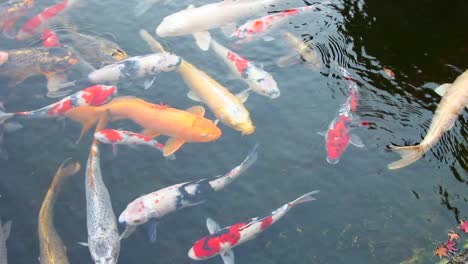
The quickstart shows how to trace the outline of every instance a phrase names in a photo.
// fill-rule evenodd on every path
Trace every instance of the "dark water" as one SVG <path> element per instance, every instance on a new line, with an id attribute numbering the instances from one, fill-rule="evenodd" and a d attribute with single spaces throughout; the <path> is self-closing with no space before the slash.
<path id="1" fill-rule="evenodd" d="M 235 249 L 236 263 L 399 263 L 417 255 L 416 263 L 435 263 L 439 259 L 431 255 L 436 245 L 446 240 L 446 232 L 456 226 L 459 220 L 468 218 L 467 169 L 467 114 L 463 113 L 451 131 L 417 163 L 401 170 L 387 171 L 387 164 L 397 159 L 397 155 L 386 150 L 388 144 L 417 144 L 424 136 L 440 98 L 431 90 L 439 84 L 452 81 L 467 67 L 468 43 L 466 16 L 467 1 L 335 1 L 327 12 L 293 19 L 285 28 L 315 42 L 323 55 L 324 67 L 318 72 L 300 65 L 282 69 L 275 67 L 276 58 L 288 52 L 288 45 L 279 37 L 273 42 L 258 42 L 232 49 L 261 64 L 276 78 L 282 93 L 280 98 L 272 100 L 253 94 L 246 103 L 257 129 L 252 136 L 243 136 L 222 124 L 223 136 L 217 142 L 206 144 L 187 144 L 178 152 L 176 161 L 165 160 L 152 150 L 121 149 L 114 159 L 109 148 L 103 149 L 101 166 L 106 184 L 110 192 L 115 213 L 119 215 L 128 202 L 143 194 L 177 183 L 225 173 L 240 162 L 255 143 L 260 143 L 259 160 L 247 173 L 206 204 L 181 211 L 166 217 L 159 226 L 159 238 L 156 244 L 148 244 L 143 228 L 122 243 L 119 263 L 191 263 L 186 254 L 194 242 L 206 234 L 205 219 L 208 215 L 224 226 L 268 212 L 308 191 L 320 189 L 317 201 L 295 208 L 283 219 L 256 239 Z M 49 121 L 23 122 L 24 130 L 6 138 L 11 160 L 0 162 L 0 216 L 2 220 L 13 219 L 13 229 L 8 244 L 10 263 L 37 263 L 39 248 L 37 233 L 37 213 L 58 165 L 69 156 L 85 165 L 91 139 L 90 133 L 78 146 L 74 144 L 80 129 L 76 123 Z M 138 19 L 133 16 L 134 1 L 101 1 L 84 7 L 70 17 L 87 33 L 113 33 L 117 42 L 132 56 L 151 52 L 137 34 L 142 27 L 152 33 L 163 17 L 186 7 L 186 0 L 154 8 Z M 331 61 L 337 61 L 348 68 L 357 78 L 361 91 L 358 115 L 371 123 L 371 127 L 354 129 L 367 146 L 363 150 L 350 146 L 337 165 L 327 164 L 324 139 L 316 133 L 326 129 L 347 96 L 346 82 L 333 68 L 326 65 Z M 57 202 L 54 224 L 65 243 L 71 263 L 91 263 L 88 250 L 75 242 L 87 240 L 83 169 L 66 184 Z M 244 84 L 227 77 L 228 68 L 212 54 L 199 52 L 190 36 L 165 39 L 164 43 L 172 51 L 192 62 L 234 91 L 245 90 Z M 182 110 L 194 104 L 185 95 L 187 88 L 178 74 L 172 72 L 160 75 L 154 87 L 146 91 L 136 87 L 120 91 L 156 102 L 164 102 Z M 5 107 L 11 111 L 34 109 L 53 101 L 45 97 L 45 81 L 34 77 L 16 88 Z M 2 39 L 0 45 L 5 50 L 25 45 Z M 112 127 L 139 131 L 135 125 L 122 121 Z M 396 80 L 391 80 L 383 74 L 384 67 L 396 72 Z M 225 46 L 230 44 L 218 30 L 212 32 Z M 291 0 L 287 6 L 302 6 L 304 2 Z M 38 10 L 53 3 L 45 1 L 37 4 Z M 218 257 L 204 263 L 222 263 Z M 1 88 L 6 89 L 6 80 L 2 79 Z"/>

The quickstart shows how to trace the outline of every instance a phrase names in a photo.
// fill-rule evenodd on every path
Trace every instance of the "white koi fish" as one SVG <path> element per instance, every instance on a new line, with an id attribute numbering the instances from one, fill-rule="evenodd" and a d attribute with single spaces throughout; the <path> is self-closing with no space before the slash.
<path id="1" fill-rule="evenodd" d="M 126 231 L 121 235 L 126 238 L 135 230 L 138 225 L 141 225 L 153 219 L 157 221 L 169 214 L 187 207 L 198 205 L 205 202 L 210 196 L 219 191 L 235 180 L 257 160 L 257 144 L 244 161 L 239 165 L 224 175 L 221 175 L 196 181 L 187 182 L 174 185 L 165 188 L 145 195 L 140 197 L 128 204 L 126 208 L 119 217 L 119 222 L 126 225 Z M 153 243 L 156 239 L 156 228 L 152 227 L 150 233 L 150 237 Z"/>
<path id="2" fill-rule="evenodd" d="M 206 222 L 210 235 L 204 237 L 194 243 L 193 247 L 189 250 L 188 255 L 192 260 L 204 260 L 219 255 L 221 256 L 225 264 L 234 264 L 234 253 L 231 249 L 245 242 L 256 238 L 258 235 L 271 226 L 288 213 L 290 209 L 299 204 L 316 200 L 312 195 L 316 194 L 320 191 L 315 190 L 300 197 L 293 201 L 286 204 L 265 216 L 252 218 L 246 221 L 235 224 L 221 229 L 219 225 L 211 219 L 209 217 Z"/>
<path id="3" fill-rule="evenodd" d="M 225 47 L 211 37 L 209 32 L 201 32 L 193 34 L 200 49 L 207 50 L 211 47 L 215 54 L 225 62 L 236 76 L 238 78 L 242 80 L 249 85 L 249 90 L 261 95 L 274 99 L 280 97 L 280 91 L 277 86 L 277 84 L 273 76 L 251 61 L 246 59 L 230 50 Z M 208 47 L 203 47 L 201 43 L 208 43 Z"/>
<path id="4" fill-rule="evenodd" d="M 1 220 L 0 223 L 0 264 L 7 264 L 8 262 L 7 253 L 6 242 L 10 234 L 12 222 L 13 221 L 9 221 L 5 224 L 3 226 Z"/>
<path id="5" fill-rule="evenodd" d="M 280 0 L 223 0 L 225 1 L 204 5 L 196 8 L 192 5 L 188 8 L 165 17 L 156 30 L 156 34 L 161 37 L 187 35 L 197 32 L 201 32 L 225 26 L 225 33 L 232 30 L 228 29 L 228 27 L 233 27 L 233 25 L 237 20 L 254 15 L 262 11 L 268 11 L 272 5 L 278 2 Z M 232 33 L 231 31 L 228 35 Z"/>
<path id="6" fill-rule="evenodd" d="M 444 133 L 452 128 L 458 117 L 465 107 L 468 107 L 468 69 L 463 73 L 457 77 L 453 84 L 445 84 L 436 89 L 436 91 L 439 95 L 443 96 L 436 110 L 428 131 L 422 142 L 420 144 L 413 146 L 405 146 L 401 147 L 395 146 L 390 146 L 392 150 L 398 153 L 403 158 L 390 164 L 387 167 L 392 170 L 405 167 L 413 163 L 423 156 L 429 149 L 437 143 Z"/>

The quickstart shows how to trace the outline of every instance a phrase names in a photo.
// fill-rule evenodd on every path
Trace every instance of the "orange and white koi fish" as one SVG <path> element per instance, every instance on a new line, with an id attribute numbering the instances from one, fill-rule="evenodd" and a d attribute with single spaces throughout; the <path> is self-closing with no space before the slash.
<path id="1" fill-rule="evenodd" d="M 236 96 L 229 92 L 230 91 L 204 72 L 195 67 L 195 66 L 187 61 L 182 60 L 178 70 L 184 80 L 191 90 L 188 95 L 192 100 L 204 102 L 212 111 L 218 120 L 234 129 L 243 133 L 244 134 L 251 134 L 256 130 L 250 118 L 250 113 L 243 104 L 248 97 L 248 93 L 242 92 Z M 147 32 L 143 30 L 140 30 L 140 35 L 154 51 L 165 51 L 163 47 Z"/>
<path id="2" fill-rule="evenodd" d="M 223 60 L 237 77 L 249 85 L 249 88 L 245 91 L 252 91 L 258 94 L 274 99 L 280 97 L 280 91 L 277 86 L 277 84 L 272 75 L 251 61 L 228 49 L 212 38 L 209 32 L 200 32 L 193 35 L 200 49 L 205 50 L 211 48 L 217 56 Z M 201 44 L 202 43 L 207 42 L 209 46 L 205 49 Z"/>
<path id="3" fill-rule="evenodd" d="M 16 40 L 25 40 L 41 34 L 43 33 L 45 29 L 49 27 L 67 11 L 71 8 L 70 7 L 78 0 L 64 0 L 56 4 L 45 9 L 43 11 L 26 22 L 16 35 Z"/>
<path id="4" fill-rule="evenodd" d="M 300 204 L 316 200 L 313 195 L 318 193 L 320 191 L 316 190 L 305 194 L 295 200 L 290 202 L 262 217 L 257 217 L 249 219 L 224 228 L 221 228 L 216 222 L 209 218 L 207 218 L 206 222 L 210 235 L 204 237 L 194 243 L 192 248 L 189 250 L 188 255 L 192 260 L 205 260 L 220 255 L 222 258 L 225 264 L 234 264 L 234 255 L 233 248 L 243 243 L 255 238 L 261 233 L 270 227 L 283 217 L 294 207 Z"/>
<path id="5" fill-rule="evenodd" d="M 266 16 L 255 19 L 250 20 L 245 23 L 237 28 L 235 32 L 230 36 L 233 39 L 237 39 L 236 43 L 247 43 L 262 38 L 266 41 L 271 41 L 275 39 L 270 36 L 266 36 L 286 22 L 292 17 L 304 12 L 313 10 L 318 6 L 312 5 L 308 6 L 290 9 L 281 12 Z"/>
<path id="6" fill-rule="evenodd" d="M 403 146 L 405 147 L 390 146 L 392 150 L 398 153 L 402 158 L 402 159 L 389 164 L 388 168 L 392 170 L 405 167 L 413 163 L 423 156 L 429 149 L 437 143 L 444 133 L 452 128 L 458 117 L 465 107 L 468 107 L 468 69 L 458 77 L 453 84 L 445 84 L 438 87 L 436 91 L 439 95 L 443 96 L 436 110 L 428 131 L 422 142 L 420 144 L 413 146 Z"/>
<path id="7" fill-rule="evenodd" d="M 10 0 L 0 4 L 0 30 L 3 30 L 3 35 L 8 38 L 14 39 L 16 33 L 14 27 L 15 22 L 22 17 L 27 14 L 27 12 L 34 6 L 35 0 Z"/>
<path id="8" fill-rule="evenodd" d="M 162 154 L 166 157 L 172 154 L 176 151 L 186 142 L 208 142 L 216 140 L 221 136 L 222 132 L 211 120 L 204 118 L 205 110 L 202 106 L 195 106 L 190 108 L 185 111 L 173 108 L 166 105 L 159 105 L 151 103 L 135 97 L 117 97 L 108 103 L 101 106 L 83 106 L 71 109 L 64 114 L 68 118 L 81 123 L 83 127 L 80 138 L 86 133 L 86 131 L 107 115 L 110 122 L 126 119 L 130 119 L 145 129 L 143 134 L 148 136 L 155 137 L 162 135 L 171 137 L 166 143 Z"/>

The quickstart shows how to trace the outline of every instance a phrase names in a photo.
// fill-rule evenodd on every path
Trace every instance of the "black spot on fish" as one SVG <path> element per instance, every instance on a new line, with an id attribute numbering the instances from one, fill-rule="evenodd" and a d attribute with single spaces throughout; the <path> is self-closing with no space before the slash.
<path id="1" fill-rule="evenodd" d="M 194 183 L 188 183 L 183 185 L 178 188 L 180 195 L 176 197 L 176 208 L 178 209 L 182 207 L 184 201 L 192 204 L 199 203 L 205 200 L 206 200 L 207 196 L 208 196 L 216 191 L 211 187 L 211 186 L 208 179 L 203 179 L 198 182 Z M 186 188 L 190 186 L 195 186 L 195 190 L 194 194 L 192 194 L 188 193 Z"/>
<path id="2" fill-rule="evenodd" d="M 124 65 L 124 67 L 121 71 L 121 74 L 125 77 L 132 77 L 136 75 L 137 74 L 140 67 L 138 61 L 134 60 L 127 60 L 120 63 Z"/>

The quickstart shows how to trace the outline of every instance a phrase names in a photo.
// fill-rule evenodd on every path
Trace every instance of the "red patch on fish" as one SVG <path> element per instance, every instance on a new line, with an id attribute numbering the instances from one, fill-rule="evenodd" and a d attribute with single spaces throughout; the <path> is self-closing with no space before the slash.
<path id="1" fill-rule="evenodd" d="M 73 108 L 73 106 L 71 100 L 72 99 L 68 99 L 61 103 L 57 103 L 57 104 L 53 106 L 53 108 L 48 111 L 48 115 L 51 116 L 56 116 L 64 114 L 66 112 L 72 108 Z"/>
<path id="2" fill-rule="evenodd" d="M 44 10 L 41 14 L 44 19 L 49 19 L 56 16 L 68 6 L 68 0 L 65 0 L 61 2 Z"/>
<path id="3" fill-rule="evenodd" d="M 358 94 L 356 90 L 350 90 L 350 100 L 349 102 L 351 111 L 354 112 L 358 111 L 357 110 L 358 104 Z"/>
<path id="4" fill-rule="evenodd" d="M 40 14 L 36 16 L 27 21 L 23 26 L 20 31 L 28 33 L 32 33 L 42 24 L 42 20 Z"/>
<path id="5" fill-rule="evenodd" d="M 42 36 L 43 46 L 46 47 L 61 47 L 61 45 L 56 34 L 51 30 L 49 29 L 45 29 Z"/>
<path id="6" fill-rule="evenodd" d="M 243 74 L 245 70 L 248 66 L 249 62 L 249 60 L 245 59 L 242 57 L 232 52 L 227 52 L 227 59 L 235 63 L 235 65 L 237 69 L 240 74 Z"/>
<path id="7" fill-rule="evenodd" d="M 268 228 L 272 225 L 273 221 L 273 217 L 272 216 L 268 216 L 268 217 L 262 220 L 261 225 L 261 227 L 260 225 L 262 231 Z"/>
<path id="8" fill-rule="evenodd" d="M 327 149 L 328 157 L 333 160 L 340 159 L 338 158 L 342 155 L 348 144 L 350 139 L 348 125 L 351 121 L 349 118 L 343 115 L 340 115 L 340 119 L 336 123 L 332 129 L 327 132 Z"/>
<path id="9" fill-rule="evenodd" d="M 201 258 L 206 258 L 211 257 L 219 253 L 221 249 L 221 243 L 229 243 L 231 247 L 235 246 L 239 242 L 241 235 L 239 229 L 245 226 L 245 223 L 239 223 L 229 227 L 228 229 L 224 229 L 219 232 L 205 237 L 197 241 L 193 246 L 193 251 L 196 257 Z"/>
<path id="10" fill-rule="evenodd" d="M 257 32 L 262 32 L 264 29 L 264 22 L 262 20 L 258 20 L 253 23 L 252 31 Z"/>
<path id="11" fill-rule="evenodd" d="M 112 95 L 114 95 L 116 88 L 115 86 L 111 86 L 109 87 L 101 85 L 96 85 L 89 87 L 84 90 L 83 91 L 82 97 L 88 105 L 93 106 L 99 106 L 107 102 Z"/>
<path id="12" fill-rule="evenodd" d="M 122 141 L 123 139 L 121 132 L 117 131 L 118 130 L 109 129 L 106 129 L 99 131 L 103 136 L 109 140 L 109 142 L 114 143 Z"/>

